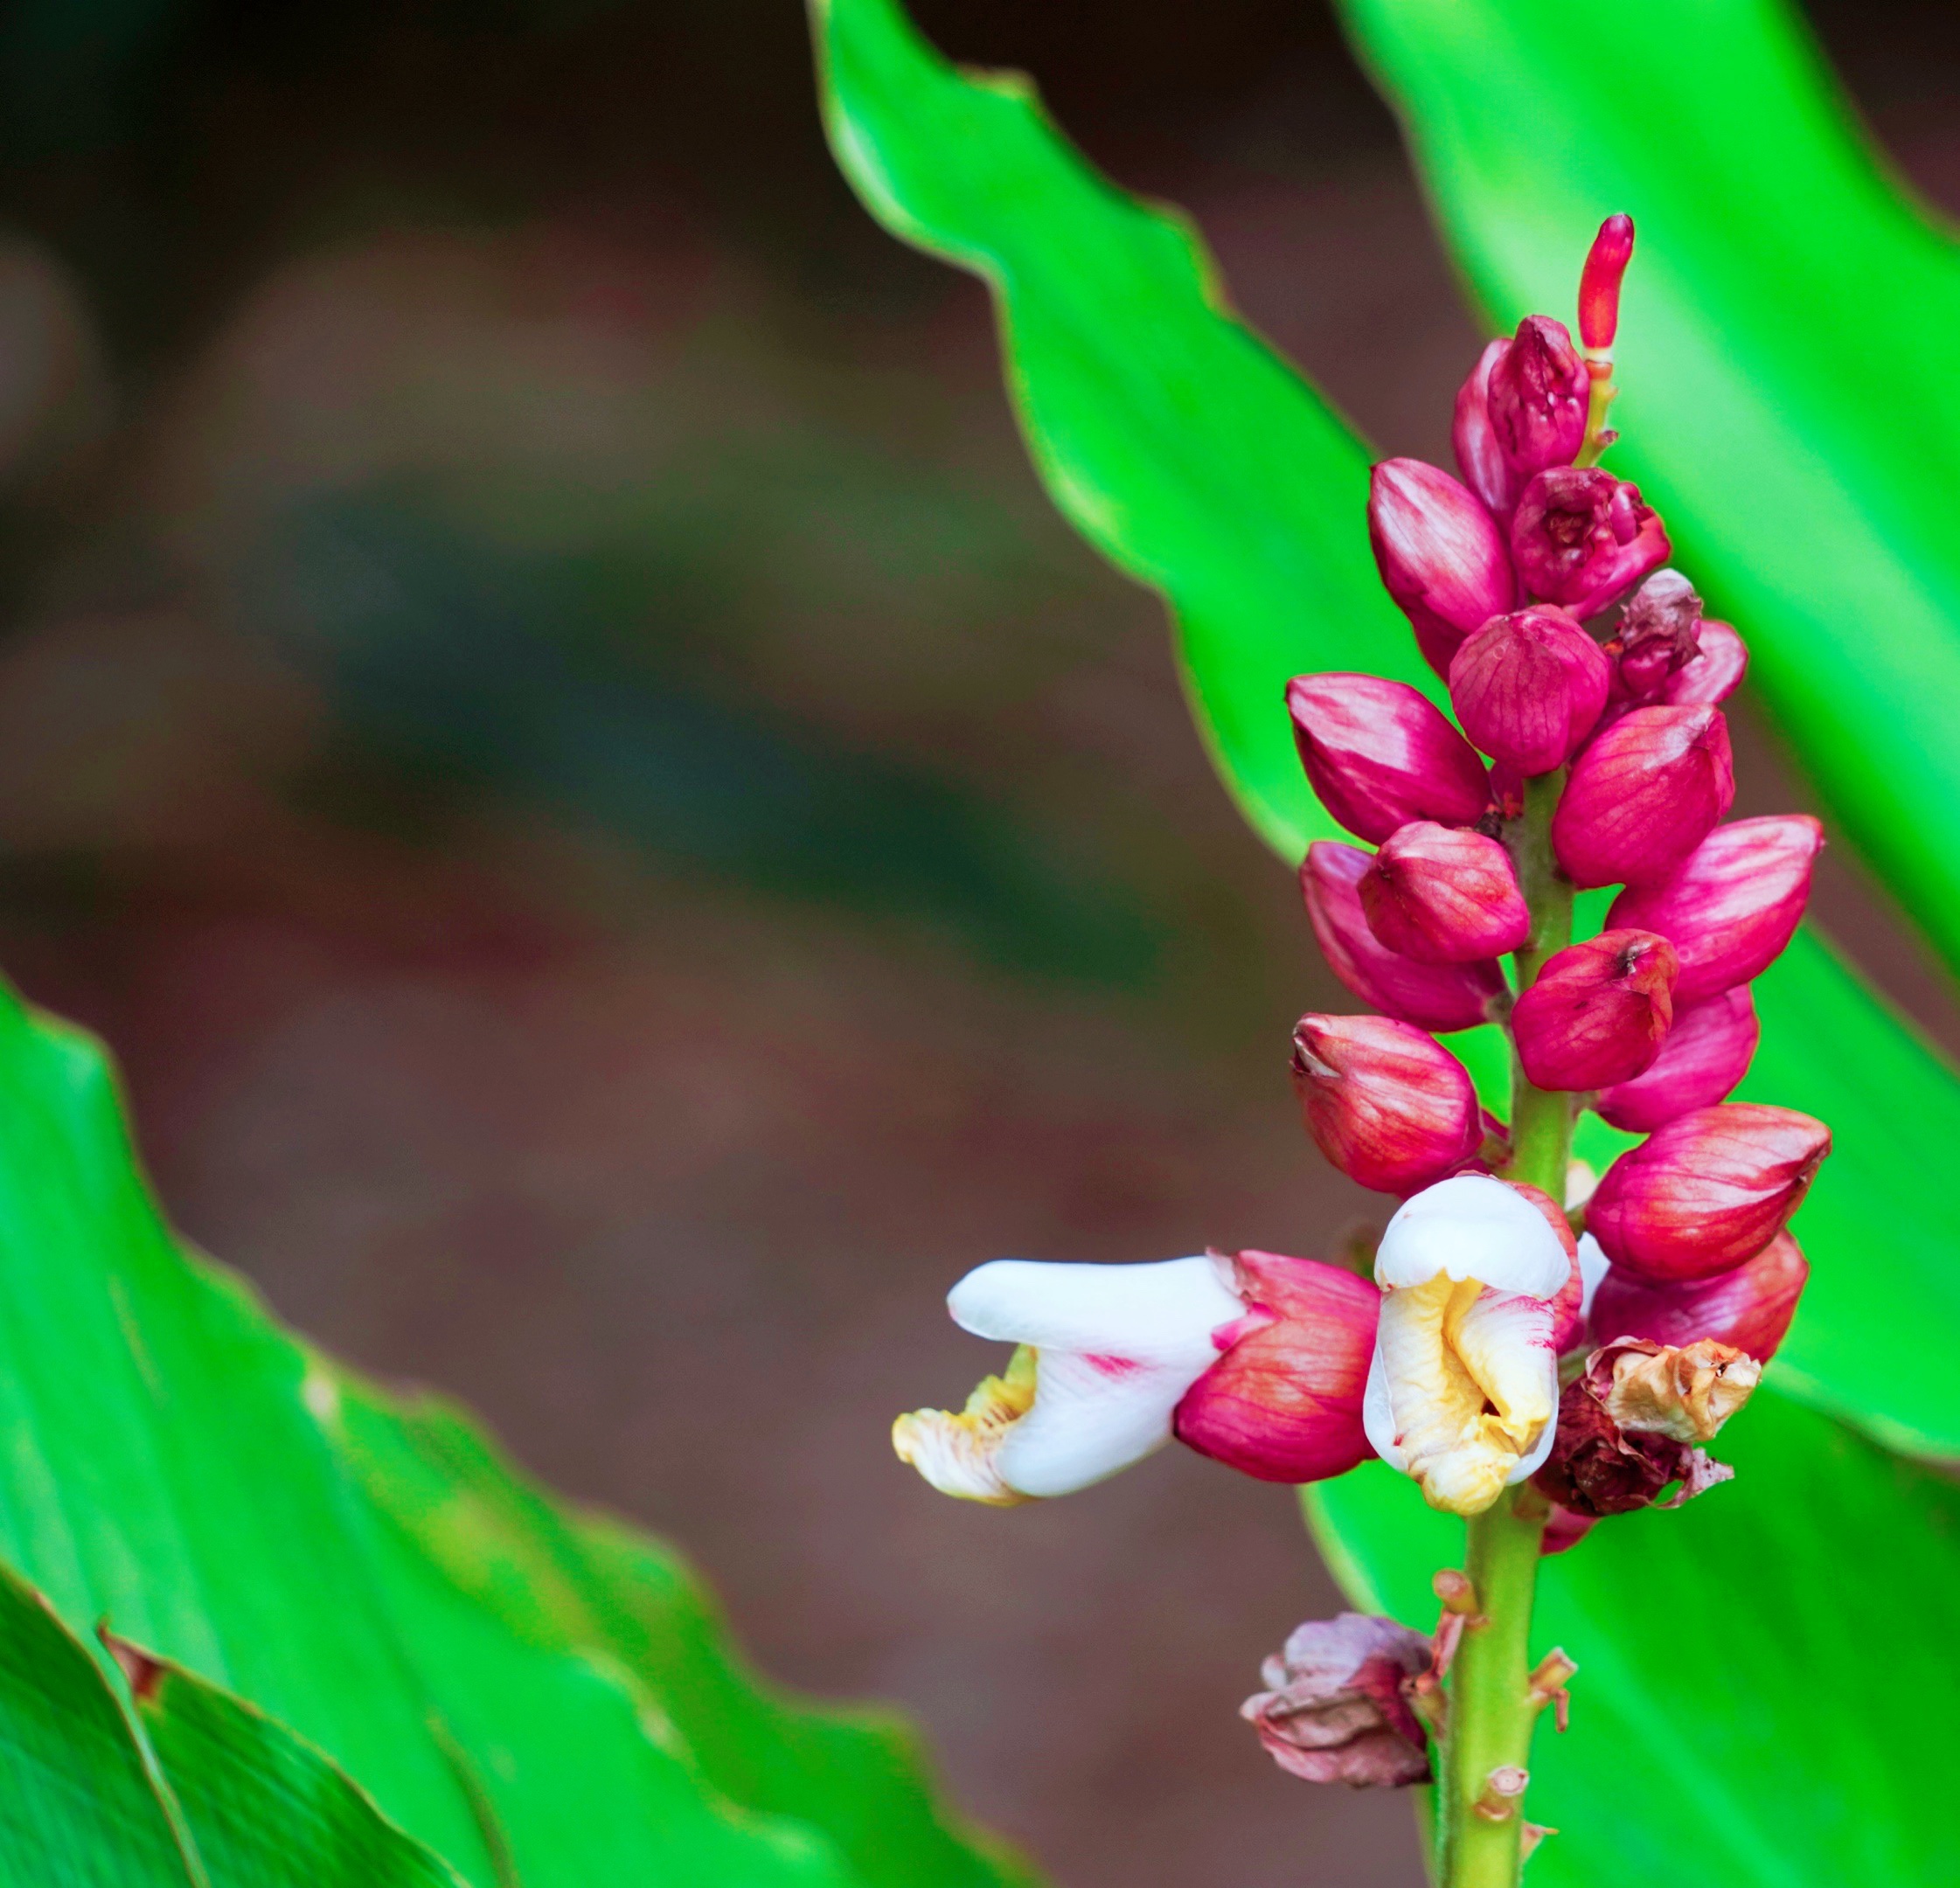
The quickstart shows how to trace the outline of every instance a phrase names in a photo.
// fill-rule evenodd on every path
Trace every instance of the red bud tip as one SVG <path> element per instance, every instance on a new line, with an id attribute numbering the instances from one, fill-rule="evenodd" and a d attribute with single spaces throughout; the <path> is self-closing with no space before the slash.
<path id="1" fill-rule="evenodd" d="M 1267 1315 L 1187 1391 L 1173 1414 L 1177 1439 L 1199 1452 L 1256 1478 L 1296 1485 L 1340 1475 L 1373 1454 L 1362 1423 L 1362 1403 L 1375 1341 L 1381 1295 L 1374 1285 L 1342 1267 L 1315 1260 L 1248 1250 L 1232 1259 L 1235 1288 L 1248 1307 Z"/>
<path id="2" fill-rule="evenodd" d="M 1310 784 L 1331 815 L 1351 832 L 1378 844 L 1410 820 L 1433 820 L 1446 825 L 1473 825 L 1490 807 L 1490 790 L 1484 764 L 1444 715 L 1416 690 L 1400 682 L 1364 674 L 1331 673 L 1297 677 L 1288 685 L 1287 702 L 1303 766 Z"/>
<path id="3" fill-rule="evenodd" d="M 1491 618 L 1463 641 L 1448 670 L 1452 702 L 1467 735 L 1483 751 L 1523 776 L 1548 774 L 1565 765 L 1596 723 L 1607 700 L 1613 670 L 1607 655 L 1569 614 L 1555 607 L 1540 606 Z"/>
<path id="4" fill-rule="evenodd" d="M 1501 355 L 1493 360 L 1487 379 L 1488 413 L 1499 449 L 1519 482 L 1551 467 L 1570 466 L 1584 442 L 1589 398 L 1589 374 L 1563 324 L 1547 316 L 1526 316 Z"/>
<path id="5" fill-rule="evenodd" d="M 1669 877 L 1700 846 L 1734 802 L 1733 757 L 1724 717 L 1718 708 L 1699 705 L 1681 707 L 1658 705 L 1634 710 L 1595 739 L 1575 761 L 1550 826 L 1553 847 L 1562 870 L 1582 889 L 1620 884 L 1638 885 Z M 1616 907 L 1611 921 L 1657 932 L 1679 946 L 1692 934 Z"/>
<path id="6" fill-rule="evenodd" d="M 1634 226 L 1630 217 L 1621 213 L 1608 218 L 1600 227 L 1584 263 L 1579 294 L 1579 323 L 1582 344 L 1588 350 L 1609 349 L 1616 337 L 1622 282 L 1634 248 Z"/>
<path id="7" fill-rule="evenodd" d="M 1428 963 L 1462 963 L 1495 957 L 1522 948 L 1529 938 L 1530 915 L 1508 853 L 1500 843 L 1479 832 L 1421 821 L 1404 825 L 1382 843 L 1359 887 L 1364 913 L 1375 936 L 1387 948 Z"/>
<path id="8" fill-rule="evenodd" d="M 1317 941 L 1337 976 L 1357 997 L 1390 1016 L 1438 1033 L 1475 1026 L 1488 1020 L 1491 1005 L 1501 1000 L 1507 989 L 1500 968 L 1493 958 L 1470 963 L 1427 964 L 1382 945 L 1367 921 L 1359 887 L 1373 864 L 1371 856 L 1357 848 L 1323 840 L 1311 844 L 1301 869 L 1301 888 Z"/>
<path id="9" fill-rule="evenodd" d="M 1594 1100 L 1595 1111 L 1614 1126 L 1632 1133 L 1650 1133 L 1680 1115 L 1723 1101 L 1745 1074 L 1757 1044 L 1759 1030 L 1749 991 L 1742 983 L 1700 1001 L 1685 1004 L 1679 1001 L 1680 981 L 1677 981 L 1674 1019 L 1658 1054 L 1644 1072 L 1631 1079 L 1603 1088 Z"/>
<path id="10" fill-rule="evenodd" d="M 1558 952 L 1546 961 L 1535 982 L 1519 996 L 1512 1020 L 1519 1058 L 1528 1080 L 1541 1089 L 1575 1093 L 1632 1079 L 1654 1061 L 1670 1027 L 1679 959 L 1668 941 L 1646 931 L 1617 930 Z"/>
<path id="11" fill-rule="evenodd" d="M 1735 1267 L 1769 1245 L 1800 1203 L 1831 1145 L 1830 1131 L 1821 1122 L 1793 1110 L 1754 1104 L 1724 1104 L 1699 1110 L 1670 1121 L 1611 1165 L 1587 1207 L 1587 1225 L 1614 1265 L 1660 1283 L 1706 1279 Z"/>
<path id="12" fill-rule="evenodd" d="M 1362 1185 L 1386 1192 L 1411 1194 L 1449 1174 L 1475 1155 L 1483 1140 L 1481 1113 L 1467 1070 L 1424 1031 L 1389 1017 L 1310 1015 L 1302 1017 L 1294 1032 L 1293 1076 L 1307 1129 L 1331 1163 Z"/>
<path id="13" fill-rule="evenodd" d="M 1807 899 L 1815 859 L 1824 843 L 1820 823 L 1810 816 L 1788 815 L 1746 819 L 1713 829 L 1672 873 L 1651 883 L 1630 885 L 1609 910 L 1608 923 L 1653 930 L 1674 943 L 1682 961 L 1676 999 L 1684 1004 L 1698 1002 L 1752 979 L 1767 968 L 1790 941 Z"/>
<path id="14" fill-rule="evenodd" d="M 1373 468 L 1368 512 L 1370 538 L 1384 586 L 1409 619 L 1424 656 L 1440 674 L 1447 671 L 1452 654 L 1466 635 L 1516 602 L 1516 584 L 1504 534 L 1477 496 L 1442 470 L 1416 460 L 1394 458 Z"/>

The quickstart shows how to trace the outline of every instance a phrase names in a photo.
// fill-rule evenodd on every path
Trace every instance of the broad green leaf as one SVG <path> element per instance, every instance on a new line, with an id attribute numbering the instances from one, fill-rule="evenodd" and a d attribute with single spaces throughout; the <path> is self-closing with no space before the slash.
<path id="1" fill-rule="evenodd" d="M 387 1817 L 483 1888 L 579 1888 L 602 1880 L 674 1881 L 707 1888 L 860 1888 L 827 1827 L 875 1852 L 886 1829 L 907 1864 L 879 1878 L 907 1888 L 1005 1880 L 935 1820 L 921 1782 L 902 1763 L 837 1767 L 821 1789 L 798 1772 L 807 1822 L 734 1801 L 705 1773 L 657 1698 L 660 1651 L 634 1669 L 606 1643 L 565 1630 L 542 1637 L 522 1628 L 537 1565 L 499 1562 L 495 1592 L 470 1583 L 419 1510 L 442 1514 L 449 1496 L 440 1468 L 420 1461 L 406 1490 L 342 1456 L 338 1373 L 280 1329 L 237 1282 L 187 1258 L 164 1226 L 136 1169 L 105 1059 L 95 1043 L 0 994 L 0 1555 L 36 1584 L 77 1632 L 105 1619 L 116 1635 L 246 1698 L 351 1776 Z M 780 1753 L 760 1725 L 747 1783 L 774 1777 Z M 705 1627 L 690 1653 L 696 1662 L 725 1656 Z M 797 1745 L 780 1762 L 807 1763 Z"/>
<path id="2" fill-rule="evenodd" d="M 150 1666 L 134 1698 L 138 1719 L 212 1888 L 463 1888 L 456 1872 L 386 1820 L 369 1797 L 318 1751 L 240 1698 L 173 1665 Z"/>
<path id="3" fill-rule="evenodd" d="M 1835 816 L 1951 963 L 1960 961 L 1960 551 L 1950 496 L 1960 484 L 1960 377 L 1950 338 L 1960 327 L 1960 251 L 1883 174 L 1792 9 L 1775 0 L 1658 0 L 1577 31 L 1571 10 L 1541 0 L 1345 0 L 1346 18 L 1405 122 L 1433 201 L 1477 291 L 1506 324 L 1532 309 L 1569 310 L 1584 246 L 1604 213 L 1629 210 L 1639 230 L 1618 344 L 1621 441 L 1609 459 L 1663 510 L 1688 573 L 1750 641 L 1753 680 Z"/>
<path id="4" fill-rule="evenodd" d="M 577 1654 L 632 1678 L 712 1788 L 750 1808 L 813 1823 L 837 1843 L 866 1888 L 899 1888 L 927 1881 L 940 1888 L 983 1888 L 1028 1879 L 1018 1867 L 977 1851 L 971 1832 L 951 1830 L 922 1781 L 922 1760 L 910 1727 L 890 1713 L 812 1710 L 775 1696 L 731 1656 L 719 1623 L 693 1577 L 671 1551 L 607 1516 L 561 1511 L 520 1478 L 455 1411 L 434 1399 L 396 1406 L 349 1374 L 339 1377 L 331 1427 L 378 1510 L 425 1562 L 531 1646 Z"/>
<path id="5" fill-rule="evenodd" d="M 172 1805 L 159 1785 L 103 1669 L 37 1595 L 0 1568 L 0 1879 L 13 1888 L 210 1888 Z"/>
<path id="6" fill-rule="evenodd" d="M 1117 191 L 1064 142 L 1020 78 L 959 73 L 928 48 L 892 0 L 820 0 L 814 9 L 830 131 L 841 163 L 872 210 L 900 236 L 985 274 L 998 300 L 1010 388 L 1039 467 L 1060 507 L 1093 544 L 1169 599 L 1198 714 L 1220 767 L 1255 825 L 1289 861 L 1310 838 L 1336 832 L 1301 781 L 1281 699 L 1286 677 L 1303 670 L 1365 669 L 1441 692 L 1376 580 L 1364 529 L 1366 450 L 1300 378 L 1230 315 L 1205 254 L 1182 221 Z M 1748 1093 L 1811 1111 L 1832 1124 L 1837 1147 L 1799 1226 L 1816 1272 L 1787 1352 L 1786 1386 L 1897 1445 L 1938 1455 L 1959 1454 L 1960 1209 L 1924 1183 L 1960 1136 L 1960 1085 L 1943 1060 L 1810 933 L 1757 986 L 1765 1036 Z M 1609 1158 L 1614 1137 L 1594 1122 L 1586 1146 Z M 1875 1215 L 1886 1225 L 1882 1264 L 1865 1228 Z M 1630 348 L 1623 378 L 1641 386 Z"/>
<path id="7" fill-rule="evenodd" d="M 233 1696 L 170 1665 L 146 1664 L 131 1718 L 109 1675 L 36 1592 L 0 1566 L 0 1879 L 21 1888 L 462 1888 L 454 1871 L 385 1820 L 370 1800 L 321 1753 Z"/>
<path id="8" fill-rule="evenodd" d="M 1650 1511 L 1602 1521 L 1577 1547 L 1543 1564 L 1533 1651 L 1562 1646 L 1578 1664 L 1567 1736 L 1541 1723 L 1533 1748 L 1529 1814 L 1561 1832 L 1533 1855 L 1526 1878 L 1533 1888 L 1603 1888 L 1603 1884 L 1720 1882 L 1729 1888 L 1838 1888 L 1845 1883 L 1929 1884 L 1960 1878 L 1960 1825 L 1952 1815 L 1944 1739 L 1925 1732 L 1927 1703 L 1960 1685 L 1960 1489 L 1941 1475 L 1900 1460 L 1765 1386 L 1723 1433 L 1713 1452 L 1738 1475 L 1677 1512 Z M 1462 1524 L 1428 1510 L 1407 1479 L 1376 1463 L 1309 1493 L 1308 1510 L 1324 1550 L 1357 1604 L 1428 1630 L 1437 1610 L 1428 1583 L 1435 1568 L 1462 1564 Z"/>

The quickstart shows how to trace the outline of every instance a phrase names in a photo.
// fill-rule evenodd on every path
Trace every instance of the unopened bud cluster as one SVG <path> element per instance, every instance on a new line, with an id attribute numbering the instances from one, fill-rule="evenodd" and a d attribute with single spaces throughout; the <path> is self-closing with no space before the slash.
<path id="1" fill-rule="evenodd" d="M 1640 490 L 1593 462 L 1607 442 L 1599 394 L 1631 228 L 1616 218 L 1595 246 L 1581 289 L 1582 353 L 1561 323 L 1537 315 L 1489 347 L 1457 396 L 1453 437 L 1461 477 L 1408 459 L 1375 468 L 1370 533 L 1383 581 L 1446 687 L 1454 721 L 1413 686 L 1367 675 L 1298 677 L 1287 691 L 1303 767 L 1324 808 L 1363 844 L 1314 843 L 1300 872 L 1311 926 L 1335 974 L 1378 1017 L 1304 1017 L 1296 1032 L 1294 1073 L 1307 1128 L 1330 1160 L 1363 1184 L 1407 1196 L 1462 1172 L 1506 1174 L 1505 1130 L 1483 1114 L 1458 1063 L 1433 1037 L 1491 1021 L 1508 1030 L 1524 1079 L 1647 1139 L 1613 1163 L 1583 1210 L 1589 1319 L 1573 1343 L 1724 1346 L 1742 1361 L 1724 1381 L 1749 1381 L 1788 1329 L 1806 1268 L 1784 1226 L 1830 1146 L 1824 1125 L 1785 1108 L 1729 1103 L 1757 1043 L 1749 984 L 1790 942 L 1804 907 L 1822 832 L 1804 816 L 1727 821 L 1735 792 L 1723 701 L 1742 678 L 1748 655 L 1734 628 L 1709 619 Z M 1655 1438 L 1610 1397 L 1610 1378 L 1573 1366 L 1557 1421 L 1567 1433 L 1542 1475 L 1581 1519 L 1635 1503 L 1623 1491 L 1706 1483 L 1679 1439 Z M 1601 934 L 1530 958 L 1533 916 L 1520 882 L 1529 782 L 1555 873 L 1575 889 L 1617 888 Z M 1593 1466 L 1574 1479 L 1573 1449 Z"/>

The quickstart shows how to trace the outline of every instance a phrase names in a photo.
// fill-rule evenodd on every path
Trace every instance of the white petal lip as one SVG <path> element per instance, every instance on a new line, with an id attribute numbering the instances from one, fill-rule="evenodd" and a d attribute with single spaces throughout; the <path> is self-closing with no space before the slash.
<path id="1" fill-rule="evenodd" d="M 1394 1419 L 1386 1370 L 1378 1340 L 1372 1359 L 1364 1394 L 1363 1416 L 1365 1434 L 1380 1456 L 1398 1472 L 1408 1473 L 1407 1456 L 1399 1445 L 1399 1431 Z"/>
<path id="2" fill-rule="evenodd" d="M 949 1295 L 948 1307 L 956 1322 L 976 1336 L 1052 1350 L 1179 1364 L 1188 1357 L 1216 1361 L 1210 1332 L 1244 1314 L 1244 1302 L 1222 1282 L 1213 1261 L 1203 1255 L 1150 1263 L 1113 1265 L 1001 1260 L 983 1265 L 963 1279 Z"/>
<path id="3" fill-rule="evenodd" d="M 1545 1298 L 1554 1297 L 1568 1278 L 1570 1263 L 1563 1246 L 1537 1208 L 1505 1183 L 1489 1176 L 1461 1175 L 1437 1183 L 1410 1197 L 1391 1218 L 1376 1253 L 1375 1277 L 1387 1288 L 1420 1285 L 1442 1273 L 1456 1281 L 1473 1279 L 1496 1289 Z"/>
<path id="4" fill-rule="evenodd" d="M 1219 1360 L 1213 1331 L 1243 1316 L 1245 1307 L 1210 1257 L 1198 1256 L 1151 1263 L 1109 1265 L 999 1260 L 978 1267 L 955 1288 L 947 1302 L 956 1322 L 979 1336 L 1032 1345 L 1036 1352 L 1036 1390 L 1032 1407 L 1006 1431 L 990 1467 L 1009 1489 L 1032 1497 L 1053 1497 L 1094 1484 L 1154 1451 L 1170 1439 L 1174 1408 L 1198 1378 Z"/>
<path id="5" fill-rule="evenodd" d="M 1136 1362 L 1050 1350 L 1037 1352 L 1037 1387 L 1034 1406 L 1007 1433 L 995 1461 L 996 1472 L 1009 1487 L 1028 1496 L 1053 1497 L 1094 1484 L 1140 1460 L 1170 1440 L 1174 1408 L 1199 1375 L 1218 1358 L 1207 1344 L 1206 1355 L 1180 1366 Z"/>
<path id="6" fill-rule="evenodd" d="M 1581 1235 L 1577 1244 L 1577 1258 L 1581 1277 L 1582 1291 L 1581 1309 L 1582 1316 L 1589 1317 L 1595 1294 L 1609 1269 L 1610 1262 L 1595 1238 L 1588 1232 Z"/>

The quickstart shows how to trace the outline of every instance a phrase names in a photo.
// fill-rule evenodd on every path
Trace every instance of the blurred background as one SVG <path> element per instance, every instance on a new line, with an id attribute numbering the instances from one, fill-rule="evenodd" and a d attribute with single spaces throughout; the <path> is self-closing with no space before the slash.
<path id="1" fill-rule="evenodd" d="M 32 996 L 101 1031 L 123 1061 L 147 1157 L 175 1218 L 306 1331 L 369 1368 L 473 1403 L 531 1471 L 683 1543 L 772 1675 L 818 1693 L 897 1699 L 925 1725 L 957 1798 L 1076 1888 L 1418 1883 L 1406 1802 L 1283 1779 L 1234 1713 L 1291 1624 L 1338 1604 L 1288 1495 L 1176 1452 L 1071 1501 L 1000 1514 L 939 1499 L 889 1456 L 894 1413 L 963 1397 L 992 1357 L 945 1321 L 944 1288 L 985 1257 L 1157 1258 L 1223 1245 L 1319 1253 L 1380 1205 L 1326 1170 L 1299 1132 L 1285 1072 L 1291 1018 L 1349 1003 L 1317 961 L 1288 874 L 1248 836 L 1211 777 L 1182 705 L 1157 603 L 1104 570 L 1049 513 L 1012 430 L 981 289 L 876 231 L 828 163 L 793 0 L 15 0 L 0 23 L 0 961 Z M 1387 451 L 1446 458 L 1449 400 L 1478 344 L 1386 114 L 1312 0 L 918 0 L 921 24 L 958 57 L 1032 69 L 1061 122 L 1122 182 L 1192 207 L 1244 309 Z M 1812 17 L 1891 158 L 1931 201 L 1960 211 L 1960 20 L 1949 9 L 1831 3 Z M 1838 850 L 1817 906 L 1868 970 L 1951 1046 L 1960 1026 L 1915 944 Z M 1744 708 L 1742 812 L 1804 801 Z"/>

